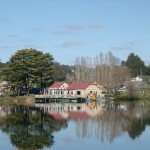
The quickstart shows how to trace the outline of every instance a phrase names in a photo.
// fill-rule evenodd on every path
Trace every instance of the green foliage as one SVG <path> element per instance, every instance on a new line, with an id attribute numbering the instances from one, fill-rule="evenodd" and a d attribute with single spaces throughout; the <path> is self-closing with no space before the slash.
<path id="1" fill-rule="evenodd" d="M 57 81 L 65 81 L 66 79 L 66 74 L 71 72 L 71 67 L 67 65 L 60 65 L 60 63 L 56 62 L 55 62 L 53 66 L 54 70 L 54 80 Z"/>
<path id="2" fill-rule="evenodd" d="M 145 64 L 144 63 L 139 56 L 134 54 L 135 53 L 131 53 L 128 57 L 126 62 L 125 63 L 126 66 L 132 70 L 133 77 L 134 76 L 141 75 L 141 71 L 144 72 L 145 70 Z"/>
<path id="3" fill-rule="evenodd" d="M 11 58 L 6 67 L 2 69 L 1 74 L 4 75 L 5 78 L 4 79 L 9 82 L 10 86 L 17 88 L 17 89 L 20 88 L 24 87 L 26 90 L 27 91 L 30 89 L 28 88 L 40 86 L 41 88 L 50 83 L 53 79 L 53 67 L 52 69 L 53 63 L 53 56 L 48 53 L 43 54 L 41 51 L 37 51 L 36 49 L 21 49 L 23 50 L 18 50 Z"/>
<path id="4" fill-rule="evenodd" d="M 7 133 L 10 137 L 11 144 L 18 149 L 27 150 L 31 150 L 44 149 L 45 147 L 50 149 L 50 148 L 54 143 L 53 131 L 54 132 L 56 132 L 67 126 L 67 122 L 65 120 L 63 121 L 55 120 L 48 114 L 43 113 L 43 109 L 37 109 L 39 108 L 33 109 L 33 107 L 32 107 L 21 105 L 14 106 L 16 105 L 11 105 L 10 109 L 11 113 L 6 116 L 1 122 L 0 128 L 3 132 Z M 9 107 L 7 108 L 6 106 L 7 110 Z"/>
<path id="5" fill-rule="evenodd" d="M 146 66 L 146 75 L 149 75 L 150 77 L 150 66 Z"/>
<path id="6" fill-rule="evenodd" d="M 4 63 L 0 62 L 0 69 L 5 68 L 3 67 L 7 66 L 7 63 Z"/>
<path id="7" fill-rule="evenodd" d="M 2 63 L 0 59 L 0 70 L 8 65 L 6 64 L 8 63 Z M 3 76 L 0 76 L 0 81 L 4 80 L 3 79 Z"/>
<path id="8" fill-rule="evenodd" d="M 142 133 L 145 129 L 145 124 L 143 124 L 145 123 L 141 124 L 141 120 L 140 119 L 138 120 L 133 120 L 134 123 L 132 125 L 128 130 L 128 133 L 131 138 L 134 139 L 138 138 Z"/>

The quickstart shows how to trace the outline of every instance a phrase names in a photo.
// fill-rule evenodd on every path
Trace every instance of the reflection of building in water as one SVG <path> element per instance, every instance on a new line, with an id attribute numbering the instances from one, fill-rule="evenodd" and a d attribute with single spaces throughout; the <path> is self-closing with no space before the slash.
<path id="1" fill-rule="evenodd" d="M 143 104 L 142 107 L 139 105 L 135 105 L 132 103 L 125 104 L 121 105 L 112 104 L 108 105 L 105 107 L 101 107 L 100 105 L 94 104 L 89 105 L 85 104 L 79 104 L 73 103 L 65 104 L 59 103 L 54 103 L 52 104 L 36 104 L 36 107 L 41 107 L 43 108 L 45 113 L 49 113 L 51 115 L 56 119 L 66 119 L 74 121 L 76 133 L 78 137 L 84 138 L 88 138 L 95 137 L 100 140 L 103 141 L 107 141 L 112 142 L 114 139 L 122 134 L 127 132 L 131 137 L 137 137 L 142 133 L 145 128 L 144 128 L 148 122 L 146 121 L 150 120 L 150 115 L 148 115 L 150 111 L 150 107 L 145 107 Z"/>
<path id="2" fill-rule="evenodd" d="M 143 126 L 145 126 L 144 119 L 147 123 L 147 120 L 150 120 L 150 117 L 146 115 L 149 111 L 147 110 L 150 110 L 150 107 L 142 107 L 138 105 L 134 105 L 131 103 L 127 103 L 129 104 L 121 105 L 111 105 L 104 110 L 102 114 L 98 114 L 96 119 L 89 120 L 83 121 L 81 121 L 76 124 L 77 126 L 77 135 L 80 137 L 88 138 L 93 136 L 96 137 L 102 141 L 106 140 L 107 141 L 111 142 L 117 137 L 126 132 L 131 136 L 134 137 L 138 137 L 144 129 Z M 148 118 L 145 117 L 147 116 Z"/>
<path id="3" fill-rule="evenodd" d="M 96 105 L 90 106 L 84 103 L 51 103 L 49 104 L 35 104 L 36 108 L 37 107 L 43 108 L 45 114 L 46 113 L 47 113 L 51 115 L 56 119 L 88 119 L 92 117 L 96 117 L 97 115 L 98 114 L 103 111 L 103 108 L 102 107 L 94 106 Z"/>

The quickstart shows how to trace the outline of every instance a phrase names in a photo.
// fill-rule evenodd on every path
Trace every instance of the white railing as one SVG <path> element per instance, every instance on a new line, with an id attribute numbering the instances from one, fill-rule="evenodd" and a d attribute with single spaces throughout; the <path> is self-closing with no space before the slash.
<path id="1" fill-rule="evenodd" d="M 71 95 L 67 94 L 69 95 L 35 95 L 35 98 L 70 98 L 68 97 L 73 98 L 78 98 L 82 97 L 85 98 L 85 96 L 81 95 Z"/>

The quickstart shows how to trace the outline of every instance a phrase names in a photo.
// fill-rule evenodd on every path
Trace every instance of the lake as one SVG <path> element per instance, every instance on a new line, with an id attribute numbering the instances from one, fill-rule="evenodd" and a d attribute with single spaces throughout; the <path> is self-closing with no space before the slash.
<path id="1" fill-rule="evenodd" d="M 148 149 L 150 146 L 149 138 L 150 140 L 150 101 L 139 101 L 137 102 L 131 102 L 109 103 L 105 104 L 101 103 L 96 103 L 94 102 L 89 104 L 81 103 L 62 103 L 36 104 L 32 106 L 24 105 L 0 105 L 0 149 L 7 150 L 9 149 L 14 150 L 21 149 L 30 150 L 34 150 L 38 149 L 43 150 L 60 150 L 58 149 L 65 150 L 84 150 L 82 149 L 91 150 L 91 149 L 98 150 L 115 150 L 119 149 L 124 150 L 132 150 L 134 149 L 139 150 Z"/>

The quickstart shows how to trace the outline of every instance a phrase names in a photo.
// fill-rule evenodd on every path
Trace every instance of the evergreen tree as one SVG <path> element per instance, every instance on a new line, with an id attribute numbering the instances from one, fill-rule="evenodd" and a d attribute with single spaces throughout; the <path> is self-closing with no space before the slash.
<path id="1" fill-rule="evenodd" d="M 135 53 L 133 53 L 129 54 L 129 55 L 126 62 L 125 63 L 126 66 L 130 69 L 131 69 L 133 76 L 136 76 L 141 75 L 142 71 L 144 74 L 145 70 L 145 64 L 144 63 L 139 56 L 134 54 Z"/>
<path id="2" fill-rule="evenodd" d="M 54 80 L 57 81 L 65 81 L 66 79 L 66 77 L 67 73 L 71 73 L 72 68 L 70 67 L 72 66 L 64 65 L 59 64 L 61 63 L 55 62 L 54 63 L 53 67 L 54 71 Z"/>
<path id="3" fill-rule="evenodd" d="M 53 63 L 53 56 L 48 53 L 42 54 L 44 53 L 35 49 L 21 49 L 23 50 L 18 50 L 10 59 L 7 66 L 1 70 L 1 74 L 4 75 L 5 79 L 5 80 L 9 82 L 10 86 L 15 87 L 16 91 L 17 90 L 23 87 L 24 87 L 26 92 L 29 93 L 29 89 L 36 86 L 37 87 L 38 85 L 41 89 L 53 80 L 53 67 L 52 69 Z"/>
<path id="4" fill-rule="evenodd" d="M 146 75 L 150 75 L 150 65 L 148 66 L 146 66 Z"/>

